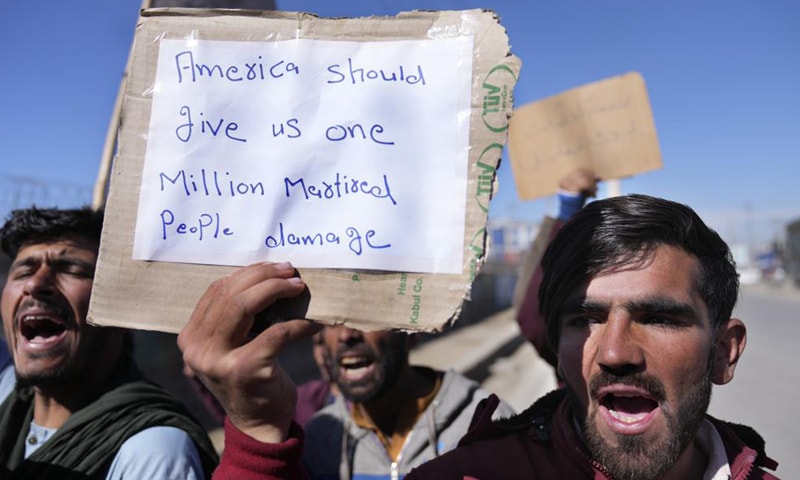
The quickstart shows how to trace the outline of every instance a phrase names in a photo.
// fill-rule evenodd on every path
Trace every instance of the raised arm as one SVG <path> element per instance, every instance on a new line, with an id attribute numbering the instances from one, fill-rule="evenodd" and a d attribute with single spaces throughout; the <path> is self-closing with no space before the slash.
<path id="1" fill-rule="evenodd" d="M 302 431 L 293 421 L 296 399 L 296 389 L 290 377 L 278 364 L 278 356 L 287 345 L 316 332 L 320 327 L 306 320 L 288 320 L 273 324 L 255 336 L 251 335 L 256 316 L 279 300 L 299 296 L 306 286 L 289 263 L 259 263 L 242 268 L 214 282 L 200 299 L 189 321 L 178 337 L 178 344 L 183 353 L 185 362 L 221 404 L 227 415 L 225 428 L 226 444 L 220 465 L 213 478 L 242 480 L 295 479 L 304 477 L 300 463 L 302 444 Z"/>

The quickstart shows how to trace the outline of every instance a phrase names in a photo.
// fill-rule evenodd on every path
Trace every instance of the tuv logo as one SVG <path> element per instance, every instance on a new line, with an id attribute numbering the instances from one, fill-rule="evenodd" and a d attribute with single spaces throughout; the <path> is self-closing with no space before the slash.
<path id="1" fill-rule="evenodd" d="M 485 126 L 491 131 L 497 133 L 501 133 L 506 131 L 508 127 L 508 112 L 510 113 L 513 103 L 513 95 L 508 86 L 515 84 L 517 77 L 513 70 L 507 65 L 502 64 L 494 67 L 489 71 L 483 83 L 483 98 L 482 119 Z"/>

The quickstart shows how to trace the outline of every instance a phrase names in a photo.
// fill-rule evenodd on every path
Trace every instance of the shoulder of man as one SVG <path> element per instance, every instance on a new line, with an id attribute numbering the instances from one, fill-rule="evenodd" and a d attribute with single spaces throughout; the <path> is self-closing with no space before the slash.
<path id="1" fill-rule="evenodd" d="M 453 370 L 444 371 L 444 376 L 441 389 L 437 395 L 437 410 L 443 414 L 450 417 L 458 416 L 464 413 L 468 413 L 470 417 L 481 402 L 490 396 L 490 392 L 486 391 L 475 381 Z M 511 417 L 516 413 L 513 408 L 498 398 L 498 404 L 492 414 L 494 419 Z"/>
<path id="2" fill-rule="evenodd" d="M 90 405 L 74 414 L 64 426 L 70 425 L 77 432 L 106 427 L 115 433 L 108 435 L 109 445 L 118 444 L 120 449 L 127 442 L 146 430 L 157 428 L 150 435 L 160 435 L 167 432 L 167 437 L 177 435 L 182 439 L 188 439 L 192 442 L 197 453 L 208 476 L 218 462 L 218 455 L 206 431 L 184 405 L 160 387 L 145 380 L 136 380 L 126 382 L 107 392 Z M 169 455 L 171 450 L 177 451 L 182 448 L 180 444 L 161 443 L 166 449 L 165 455 Z M 148 448 L 147 443 L 138 443 L 144 448 Z M 154 447 L 149 447 L 152 452 Z"/>
<path id="3" fill-rule="evenodd" d="M 348 408 L 343 396 L 338 395 L 332 403 L 322 408 L 311 417 L 304 427 L 304 443 L 303 454 L 306 464 L 320 465 L 332 462 L 339 462 L 341 446 L 343 435 L 343 429 L 347 428 L 349 437 L 359 437 L 367 433 L 350 420 Z"/>
<path id="4" fill-rule="evenodd" d="M 337 395 L 332 402 L 319 409 L 308 421 L 304 428 L 307 437 L 310 432 L 320 429 L 324 429 L 330 422 L 335 421 L 342 425 L 344 419 L 349 416 L 349 409 L 346 401 L 342 395 Z"/>
<path id="5" fill-rule="evenodd" d="M 158 426 L 145 429 L 127 439 L 121 446 L 112 462 L 106 480 L 120 480 L 129 478 L 171 480 L 202 480 L 206 478 L 202 461 L 196 445 L 188 433 L 176 427 Z"/>
<path id="6" fill-rule="evenodd" d="M 534 433 L 533 438 L 543 442 L 550 440 L 550 427 L 553 416 L 558 406 L 565 397 L 565 390 L 555 390 L 542 397 L 527 409 L 519 414 L 507 418 L 495 419 L 494 413 L 500 402 L 499 398 L 493 394 L 481 402 L 476 409 L 468 431 L 460 441 L 459 446 L 530 430 Z"/>
<path id="7" fill-rule="evenodd" d="M 563 392 L 557 391 L 545 396 L 524 412 L 506 419 L 492 421 L 492 415 L 500 400 L 493 394 L 479 404 L 469 430 L 462 439 L 457 448 L 414 469 L 405 479 L 412 480 L 433 478 L 443 480 L 529 479 L 536 478 L 589 478 L 584 476 L 587 466 L 563 466 L 561 461 L 553 461 L 556 456 L 555 442 L 550 441 L 550 424 L 557 407 L 564 398 Z"/>
<path id="8" fill-rule="evenodd" d="M 729 462 L 734 463 L 741 457 L 747 456 L 747 450 L 756 454 L 754 465 L 760 468 L 766 468 L 770 470 L 775 470 L 778 466 L 778 462 L 771 458 L 766 453 L 766 442 L 756 430 L 748 426 L 720 420 L 710 416 L 707 416 L 714 426 L 722 439 L 729 457 Z M 766 476 L 762 478 L 776 478 L 771 476 Z"/>

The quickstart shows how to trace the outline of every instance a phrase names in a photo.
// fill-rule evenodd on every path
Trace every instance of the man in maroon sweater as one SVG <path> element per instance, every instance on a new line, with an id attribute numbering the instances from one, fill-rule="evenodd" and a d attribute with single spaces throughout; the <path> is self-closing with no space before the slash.
<path id="1" fill-rule="evenodd" d="M 751 428 L 725 423 L 706 415 L 713 384 L 729 383 L 747 341 L 744 322 L 731 316 L 738 294 L 737 274 L 727 245 L 687 206 L 641 194 L 595 201 L 576 213 L 558 232 L 542 258 L 543 275 L 538 293 L 538 310 L 545 322 L 547 339 L 557 358 L 557 367 L 565 388 L 547 395 L 517 417 L 496 424 L 487 420 L 493 401 L 478 409 L 471 429 L 454 451 L 411 472 L 406 480 L 419 479 L 653 479 L 682 479 L 775 478 L 763 469 L 778 466 L 764 454 L 764 442 Z"/>
<path id="2" fill-rule="evenodd" d="M 727 245 L 689 207 L 654 197 L 632 195 L 593 202 L 572 217 L 558 233 L 542 259 L 543 279 L 538 293 L 539 307 L 565 388 L 547 395 L 517 417 L 498 422 L 489 419 L 497 402 L 493 398 L 477 410 L 471 430 L 454 450 L 414 470 L 406 479 L 486 480 L 491 479 L 775 479 L 765 468 L 774 469 L 778 465 L 764 454 L 764 441 L 750 428 L 719 421 L 706 414 L 712 385 L 729 383 L 746 344 L 746 330 L 742 321 L 731 316 L 738 294 L 737 274 Z M 229 416 L 225 452 L 216 478 L 257 479 L 302 478 L 297 459 L 303 435 L 291 425 L 293 388 L 274 362 L 275 352 L 291 338 L 313 327 L 300 323 L 278 324 L 248 344 L 243 342 L 251 322 L 243 321 L 276 299 L 298 294 L 303 288 L 286 266 L 258 265 L 239 271 L 204 296 L 180 340 L 189 364 L 199 370 L 226 407 Z"/>

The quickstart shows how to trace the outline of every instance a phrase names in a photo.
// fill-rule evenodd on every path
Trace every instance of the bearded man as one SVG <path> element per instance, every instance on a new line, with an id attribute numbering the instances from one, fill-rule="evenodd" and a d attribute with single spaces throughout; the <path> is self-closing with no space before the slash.
<path id="1" fill-rule="evenodd" d="M 0 231 L 0 244 L 12 261 L 0 304 L 6 339 L 14 364 L 3 371 L 0 384 L 0 479 L 151 479 L 198 480 L 209 477 L 218 459 L 207 434 L 182 405 L 158 387 L 147 382 L 133 363 L 130 335 L 124 329 L 93 327 L 86 322 L 104 213 L 87 209 L 32 209 L 14 211 Z"/>
<path id="2" fill-rule="evenodd" d="M 495 424 L 490 418 L 494 400 L 480 407 L 473 427 L 454 451 L 415 470 L 407 479 L 602 479 L 631 480 L 776 478 L 764 469 L 775 469 L 778 464 L 765 455 L 763 440 L 750 428 L 717 420 L 706 414 L 713 384 L 728 384 L 745 347 L 746 331 L 743 321 L 731 317 L 738 294 L 738 278 L 728 245 L 686 205 L 643 195 L 627 195 L 593 202 L 574 215 L 557 234 L 542 258 L 543 277 L 538 293 L 539 307 L 565 388 L 548 394 L 518 416 Z"/>
<path id="3" fill-rule="evenodd" d="M 392 479 L 401 478 L 414 467 L 455 447 L 459 439 L 467 430 L 473 412 L 479 401 L 489 396 L 477 383 L 453 371 L 444 372 L 408 364 L 413 336 L 397 331 L 362 331 L 342 326 L 324 327 L 321 334 L 330 377 L 341 394 L 334 402 L 317 413 L 306 426 L 306 444 L 304 450 L 304 462 L 312 479 L 348 479 L 353 478 Z M 509 417 L 515 412 L 502 403 L 494 415 Z"/>

